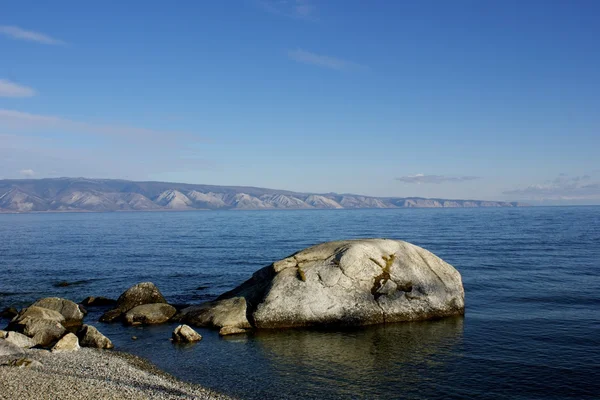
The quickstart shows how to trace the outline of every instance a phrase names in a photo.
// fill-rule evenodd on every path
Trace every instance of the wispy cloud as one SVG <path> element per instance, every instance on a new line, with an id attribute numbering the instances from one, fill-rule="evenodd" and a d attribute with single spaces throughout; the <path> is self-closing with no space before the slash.
<path id="1" fill-rule="evenodd" d="M 137 127 L 116 125 L 96 124 L 71 120 L 57 116 L 35 114 L 14 110 L 4 109 L 0 109 L 0 124 L 5 129 L 36 131 L 52 129 L 83 134 L 90 134 L 116 136 L 121 138 L 150 139 L 158 139 L 166 141 L 182 138 L 192 140 L 200 140 L 201 138 L 187 133 L 179 132 L 156 130 Z"/>
<path id="2" fill-rule="evenodd" d="M 590 175 L 586 175 L 570 177 L 565 174 L 560 174 L 556 179 L 546 181 L 543 183 L 530 185 L 525 188 L 514 189 L 503 192 L 504 194 L 526 200 L 537 200 L 541 201 L 556 200 L 593 200 L 600 199 L 600 182 L 594 181 Z"/>
<path id="3" fill-rule="evenodd" d="M 0 25 L 0 34 L 2 34 L 13 39 L 20 40 L 30 41 L 50 45 L 63 45 L 67 44 L 64 41 L 57 39 L 45 34 L 33 31 L 23 29 L 19 27 L 15 26 Z"/>
<path id="4" fill-rule="evenodd" d="M 462 182 L 476 180 L 482 178 L 475 176 L 455 176 L 433 175 L 418 174 L 414 175 L 411 175 L 394 178 L 397 180 L 405 183 L 418 184 L 439 184 L 447 182 Z"/>
<path id="5" fill-rule="evenodd" d="M 36 94 L 35 90 L 29 87 L 17 84 L 8 80 L 0 79 L 0 97 L 31 97 Z"/>
<path id="6" fill-rule="evenodd" d="M 316 20 L 316 7 L 310 0 L 260 0 L 256 2 L 260 7 L 266 11 L 276 15 L 279 15 L 291 18 L 307 20 Z"/>
<path id="7" fill-rule="evenodd" d="M 302 49 L 297 49 L 288 51 L 288 57 L 297 62 L 316 66 L 340 71 L 349 70 L 363 70 L 368 68 L 360 64 L 334 57 L 316 54 Z"/>
<path id="8" fill-rule="evenodd" d="M 20 175 L 26 177 L 32 177 L 36 174 L 35 173 L 32 169 L 24 169 L 20 171 Z"/>

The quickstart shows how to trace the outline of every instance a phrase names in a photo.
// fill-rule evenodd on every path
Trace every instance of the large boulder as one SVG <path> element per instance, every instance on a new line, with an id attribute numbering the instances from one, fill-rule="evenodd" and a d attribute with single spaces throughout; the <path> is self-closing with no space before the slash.
<path id="1" fill-rule="evenodd" d="M 187 325 L 180 325 L 175 328 L 172 335 L 173 342 L 178 343 L 191 343 L 200 341 L 203 337 L 190 327 Z"/>
<path id="2" fill-rule="evenodd" d="M 241 318 L 237 324 L 220 324 L 229 327 L 246 328 L 248 323 L 257 328 L 277 328 L 311 326 L 353 326 L 430 319 L 464 314 L 464 293 L 460 273 L 450 265 L 423 248 L 401 241 L 381 239 L 363 239 L 325 243 L 305 249 L 256 272 L 251 279 L 204 307 L 202 311 L 197 310 L 195 315 L 183 312 L 182 320 L 200 325 L 220 325 L 214 322 L 228 317 L 232 311 L 232 301 L 245 302 L 247 319 Z"/>
<path id="3" fill-rule="evenodd" d="M 47 298 L 43 298 L 32 304 L 32 306 L 39 307 L 56 311 L 62 315 L 65 319 L 63 324 L 66 326 L 81 325 L 83 319 L 85 315 L 84 311 L 80 307 L 79 305 L 72 301 L 66 299 L 55 297 L 49 297 Z"/>
<path id="4" fill-rule="evenodd" d="M 147 304 L 137 306 L 127 312 L 124 317 L 124 323 L 128 325 L 140 325 L 160 324 L 169 321 L 177 312 L 175 308 L 169 304 L 159 303 Z"/>
<path id="5" fill-rule="evenodd" d="M 140 305 L 159 303 L 167 303 L 167 302 L 157 287 L 152 282 L 144 282 L 133 286 L 124 292 L 117 300 L 115 308 L 107 312 L 101 316 L 100 321 L 105 322 L 112 322 L 121 318 L 130 310 Z"/>
<path id="6" fill-rule="evenodd" d="M 52 347 L 51 352 L 70 352 L 79 350 L 80 348 L 77 336 L 72 333 L 68 333 L 63 337 Z"/>
<path id="7" fill-rule="evenodd" d="M 79 344 L 83 347 L 89 347 L 103 349 L 112 349 L 114 346 L 111 340 L 98 331 L 98 329 L 93 326 L 87 325 L 83 325 L 81 329 L 77 333 L 79 340 Z"/>
<path id="8" fill-rule="evenodd" d="M 33 339 L 35 345 L 45 347 L 50 345 L 58 340 L 65 334 L 66 330 L 64 326 L 65 322 L 65 318 L 59 312 L 46 308 L 35 306 L 30 306 L 19 313 L 9 324 L 7 330 L 21 333 Z"/>

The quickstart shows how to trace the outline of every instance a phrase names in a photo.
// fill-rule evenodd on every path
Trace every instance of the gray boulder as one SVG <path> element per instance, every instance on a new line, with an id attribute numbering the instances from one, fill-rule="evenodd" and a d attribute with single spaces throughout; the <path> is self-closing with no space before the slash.
<path id="1" fill-rule="evenodd" d="M 363 239 L 325 243 L 303 250 L 258 271 L 250 279 L 194 314 L 182 312 L 184 321 L 219 326 L 215 321 L 228 318 L 232 312 L 231 304 L 244 302 L 246 306 L 245 319 L 238 313 L 238 323 L 220 325 L 246 329 L 248 323 L 257 328 L 277 328 L 311 326 L 355 326 L 406 321 L 423 320 L 464 314 L 464 293 L 460 273 L 450 265 L 423 248 L 401 241 L 381 239 Z"/>
<path id="2" fill-rule="evenodd" d="M 175 328 L 172 335 L 173 342 L 178 343 L 191 343 L 200 341 L 203 337 L 190 327 L 187 325 L 180 325 Z"/>
<path id="3" fill-rule="evenodd" d="M 55 297 L 48 297 L 37 301 L 31 306 L 39 307 L 56 311 L 62 315 L 66 320 L 62 323 L 66 326 L 76 326 L 81 324 L 85 314 L 83 310 L 74 302 L 66 299 Z"/>
<path id="4" fill-rule="evenodd" d="M 159 303 L 147 304 L 137 306 L 127 312 L 124 317 L 124 323 L 128 325 L 140 325 L 160 324 L 169 321 L 177 312 L 175 308 L 169 304 Z"/>
<path id="5" fill-rule="evenodd" d="M 70 352 L 79 350 L 80 348 L 77 336 L 72 333 L 68 333 L 63 337 L 52 347 L 51 352 Z"/>
<path id="6" fill-rule="evenodd" d="M 157 287 L 152 282 L 144 282 L 133 286 L 124 292 L 117 300 L 116 307 L 101 316 L 100 321 L 105 322 L 112 322 L 119 319 L 130 310 L 140 305 L 159 303 L 167 303 L 167 302 Z"/>
<path id="7" fill-rule="evenodd" d="M 93 326 L 87 325 L 83 325 L 81 329 L 77 333 L 79 340 L 79 344 L 83 347 L 89 347 L 103 349 L 112 349 L 114 346 L 111 340 L 98 331 L 98 329 Z"/>
<path id="8" fill-rule="evenodd" d="M 32 339 L 25 335 L 14 331 L 8 331 L 5 340 L 18 346 L 21 348 L 31 348 L 36 346 L 36 342 Z"/>
<path id="9" fill-rule="evenodd" d="M 16 345 L 3 339 L 0 339 L 0 357 L 5 356 L 10 356 L 15 355 L 22 354 L 24 353 L 23 349 Z"/>

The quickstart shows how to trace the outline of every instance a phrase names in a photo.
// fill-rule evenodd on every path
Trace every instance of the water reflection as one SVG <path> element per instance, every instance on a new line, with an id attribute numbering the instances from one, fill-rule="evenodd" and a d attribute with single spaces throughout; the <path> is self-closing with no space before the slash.
<path id="1" fill-rule="evenodd" d="M 281 386 L 290 388 L 290 394 L 298 395 L 303 393 L 312 397 L 319 393 L 324 397 L 371 397 L 388 398 L 410 397 L 409 389 L 401 395 L 396 390 L 413 385 L 419 386 L 422 394 L 424 376 L 423 371 L 444 368 L 445 362 L 461 340 L 463 332 L 463 317 L 457 317 L 436 321 L 404 323 L 376 326 L 344 331 L 290 330 L 276 332 L 262 331 L 255 334 L 253 340 L 262 351 L 264 359 L 286 384 Z"/>

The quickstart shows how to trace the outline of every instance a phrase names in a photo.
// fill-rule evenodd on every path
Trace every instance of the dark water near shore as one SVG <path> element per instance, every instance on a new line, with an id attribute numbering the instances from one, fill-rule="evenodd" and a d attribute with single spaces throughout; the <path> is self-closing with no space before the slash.
<path id="1" fill-rule="evenodd" d="M 344 238 L 383 237 L 402 239 L 426 248 L 456 267 L 463 275 L 467 308 L 465 317 L 428 322 L 390 325 L 343 331 L 295 330 L 256 333 L 248 336 L 219 338 L 217 332 L 198 329 L 205 339 L 192 347 L 176 347 L 168 341 L 173 325 L 144 328 L 125 328 L 119 325 L 96 324 L 121 350 L 144 356 L 175 376 L 247 399 L 280 398 L 427 398 L 503 398 L 507 399 L 600 398 L 600 207 L 507 209 L 424 209 L 299 211 L 0 215 L 0 307 L 23 306 L 42 296 L 59 296 L 78 301 L 89 295 L 116 296 L 139 281 L 154 281 L 171 303 L 200 303 L 238 284 L 259 268 L 314 243 Z M 74 283 L 66 288 L 55 285 L 62 281 Z M 99 315 L 96 311 L 87 317 L 90 322 Z"/>

